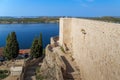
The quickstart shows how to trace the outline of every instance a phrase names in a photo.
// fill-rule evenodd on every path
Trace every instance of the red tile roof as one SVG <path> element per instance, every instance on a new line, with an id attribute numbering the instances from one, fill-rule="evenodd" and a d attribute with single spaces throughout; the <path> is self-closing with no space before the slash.
<path id="1" fill-rule="evenodd" d="M 23 49 L 19 50 L 19 53 L 21 54 L 30 53 L 30 49 Z"/>
<path id="2" fill-rule="evenodd" d="M 3 48 L 0 48 L 0 56 L 3 55 Z"/>
<path id="3" fill-rule="evenodd" d="M 20 49 L 19 51 L 19 55 L 20 54 L 30 53 L 30 49 Z M 3 48 L 0 48 L 0 56 L 3 55 Z"/>

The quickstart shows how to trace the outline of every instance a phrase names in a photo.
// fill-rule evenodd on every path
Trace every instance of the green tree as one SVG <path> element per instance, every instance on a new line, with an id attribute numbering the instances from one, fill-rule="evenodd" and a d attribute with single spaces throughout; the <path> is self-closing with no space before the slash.
<path id="1" fill-rule="evenodd" d="M 35 38 L 32 44 L 31 51 L 30 52 L 30 56 L 33 58 L 37 58 L 42 56 L 43 47 L 42 44 L 42 35 L 41 33 L 39 38 Z"/>
<path id="2" fill-rule="evenodd" d="M 13 59 L 17 57 L 19 53 L 19 45 L 17 40 L 16 33 L 15 32 L 11 32 L 10 35 L 9 33 L 6 41 L 6 45 L 3 52 L 4 55 L 8 60 Z"/>
<path id="3" fill-rule="evenodd" d="M 36 46 L 38 43 L 38 39 L 34 39 L 33 43 L 32 44 L 31 50 L 30 53 L 32 54 L 30 54 L 32 58 L 36 58 L 37 56 L 37 46 Z"/>
<path id="4" fill-rule="evenodd" d="M 42 33 L 40 33 L 39 42 L 40 48 L 40 52 L 42 56 L 43 50 L 43 44 L 42 37 Z"/>

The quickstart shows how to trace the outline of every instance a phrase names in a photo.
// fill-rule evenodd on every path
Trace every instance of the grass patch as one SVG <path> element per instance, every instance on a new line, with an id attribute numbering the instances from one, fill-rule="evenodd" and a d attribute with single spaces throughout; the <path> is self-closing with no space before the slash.
<path id="1" fill-rule="evenodd" d="M 36 74 L 40 72 L 40 67 L 37 67 L 36 70 Z"/>
<path id="2" fill-rule="evenodd" d="M 42 80 L 45 79 L 41 76 L 40 75 L 36 75 L 36 80 Z"/>
<path id="3" fill-rule="evenodd" d="M 7 70 L 0 70 L 0 79 L 4 79 L 4 78 L 8 77 L 9 73 L 9 71 Z"/>
<path id="4" fill-rule="evenodd" d="M 63 47 L 60 47 L 61 50 L 64 54 L 65 52 L 65 51 Z"/>
<path id="5" fill-rule="evenodd" d="M 40 74 L 40 67 L 37 67 L 36 70 L 36 77 L 35 75 L 36 79 L 37 80 L 43 80 L 44 79 Z"/>

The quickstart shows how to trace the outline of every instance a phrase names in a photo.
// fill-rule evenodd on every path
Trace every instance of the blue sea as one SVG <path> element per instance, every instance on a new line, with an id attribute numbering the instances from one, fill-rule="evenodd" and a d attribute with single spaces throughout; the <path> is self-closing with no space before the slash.
<path id="1" fill-rule="evenodd" d="M 4 47 L 6 44 L 6 39 L 9 33 L 13 31 L 16 32 L 18 43 L 19 41 L 19 47 L 22 49 L 27 49 L 31 47 L 32 43 L 32 41 L 35 39 L 33 38 L 39 37 L 40 33 L 42 33 L 43 39 L 43 45 L 45 49 L 46 45 L 50 43 L 50 38 L 54 36 L 58 36 L 59 34 L 59 28 L 58 24 L 0 24 L 0 47 Z"/>

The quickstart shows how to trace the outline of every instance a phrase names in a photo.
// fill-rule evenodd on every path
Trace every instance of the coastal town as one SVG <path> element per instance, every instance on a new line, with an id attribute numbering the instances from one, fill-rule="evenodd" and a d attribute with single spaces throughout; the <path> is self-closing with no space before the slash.
<path id="1" fill-rule="evenodd" d="M 6 42 L 7 40 L 6 46 L 4 48 L 0 48 L 0 79 L 5 80 L 30 80 L 27 78 L 30 78 L 30 74 L 33 74 L 33 76 L 31 75 L 33 79 L 31 80 L 35 80 L 36 78 L 36 69 L 41 66 L 41 63 L 44 57 L 43 53 L 42 42 L 42 34 L 40 34 L 40 38 L 38 39 L 39 38 L 35 38 L 31 47 L 31 49 L 19 49 L 19 45 L 18 47 L 19 43 L 17 41 L 15 32 L 11 32 L 8 36 Z M 30 69 L 28 68 L 32 67 L 32 69 Z M 31 71 L 30 73 L 29 75 L 29 71 Z M 28 76 L 28 77 L 26 76 L 27 74 Z"/>

